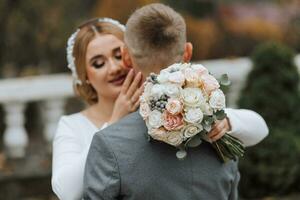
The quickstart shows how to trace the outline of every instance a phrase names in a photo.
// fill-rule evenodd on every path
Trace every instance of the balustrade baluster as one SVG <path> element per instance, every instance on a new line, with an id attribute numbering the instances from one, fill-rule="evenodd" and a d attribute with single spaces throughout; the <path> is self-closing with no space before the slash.
<path id="1" fill-rule="evenodd" d="M 9 102 L 11 103 L 7 103 L 3 104 L 5 113 L 5 117 L 6 129 L 4 133 L 4 138 L 5 152 L 6 150 L 8 156 L 12 158 L 20 158 L 24 157 L 26 152 L 26 148 L 28 145 L 28 136 L 24 127 L 24 112 L 25 104 L 21 102 Z"/>

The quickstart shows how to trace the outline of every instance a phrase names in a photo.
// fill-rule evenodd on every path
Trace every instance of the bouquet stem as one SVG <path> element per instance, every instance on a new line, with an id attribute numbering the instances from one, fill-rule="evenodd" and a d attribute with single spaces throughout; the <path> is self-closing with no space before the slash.
<path id="1" fill-rule="evenodd" d="M 229 135 L 230 134 L 225 134 L 222 138 L 217 141 L 212 143 L 212 145 L 217 152 L 217 153 L 220 157 L 221 160 L 225 163 L 230 160 L 235 160 L 240 157 L 243 157 L 245 150 L 245 149 L 241 141 L 233 136 Z"/>

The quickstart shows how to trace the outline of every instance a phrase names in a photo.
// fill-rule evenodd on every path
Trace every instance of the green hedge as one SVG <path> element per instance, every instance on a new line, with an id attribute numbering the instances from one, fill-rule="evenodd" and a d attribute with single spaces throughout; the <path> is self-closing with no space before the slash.
<path id="1" fill-rule="evenodd" d="M 256 146 L 247 149 L 245 157 L 240 161 L 240 168 L 242 176 L 240 186 L 241 195 L 249 198 L 278 195 L 286 194 L 290 192 L 297 191 L 297 182 L 300 176 L 300 164 L 299 160 L 300 150 L 299 146 L 300 140 L 300 121 L 299 74 L 293 60 L 294 56 L 294 52 L 290 49 L 280 44 L 271 42 L 260 45 L 252 55 L 253 65 L 253 69 L 249 74 L 244 88 L 240 96 L 238 103 L 239 107 L 246 108 L 254 110 L 262 115 L 268 124 L 270 131 L 269 136 L 262 142 Z"/>

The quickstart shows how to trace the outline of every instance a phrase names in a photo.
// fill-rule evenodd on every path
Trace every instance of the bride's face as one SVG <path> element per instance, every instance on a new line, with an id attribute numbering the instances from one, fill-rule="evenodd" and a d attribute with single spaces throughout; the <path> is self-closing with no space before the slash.
<path id="1" fill-rule="evenodd" d="M 121 90 L 122 85 L 125 79 L 128 72 L 123 66 L 121 55 L 121 47 L 124 43 L 115 36 L 110 34 L 104 35 L 98 35 L 89 43 L 87 47 L 86 60 L 86 68 L 88 80 L 95 90 L 100 98 L 102 97 L 116 99 Z"/>

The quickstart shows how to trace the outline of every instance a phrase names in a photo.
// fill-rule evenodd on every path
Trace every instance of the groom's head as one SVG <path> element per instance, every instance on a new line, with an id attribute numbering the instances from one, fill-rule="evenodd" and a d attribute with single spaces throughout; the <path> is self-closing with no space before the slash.
<path id="1" fill-rule="evenodd" d="M 137 10 L 131 15 L 126 24 L 125 41 L 125 47 L 123 53 L 123 60 L 125 65 L 127 66 L 136 68 L 141 71 L 146 75 L 152 72 L 158 72 L 165 67 L 176 62 L 187 62 L 191 59 L 192 53 L 192 46 L 190 43 L 186 43 L 186 25 L 182 16 L 166 5 L 155 3 L 143 7 Z"/>

